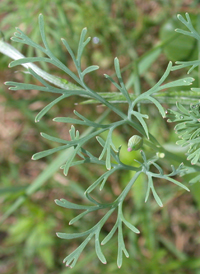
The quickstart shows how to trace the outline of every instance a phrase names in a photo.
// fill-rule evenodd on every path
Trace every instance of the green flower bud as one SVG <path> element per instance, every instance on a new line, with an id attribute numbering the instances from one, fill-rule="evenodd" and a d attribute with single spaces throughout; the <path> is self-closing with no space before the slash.
<path id="1" fill-rule="evenodd" d="M 141 137 L 137 135 L 134 135 L 129 139 L 128 144 L 128 149 L 129 153 L 131 151 L 135 151 L 141 148 L 143 144 L 143 140 L 142 137 Z"/>

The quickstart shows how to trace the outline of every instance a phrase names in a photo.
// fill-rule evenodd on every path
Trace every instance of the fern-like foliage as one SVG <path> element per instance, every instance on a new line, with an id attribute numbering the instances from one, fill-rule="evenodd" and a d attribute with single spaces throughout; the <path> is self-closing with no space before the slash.
<path id="1" fill-rule="evenodd" d="M 172 177 L 181 173 L 184 169 L 182 163 L 178 168 L 172 167 L 172 172 L 165 175 L 163 170 L 157 162 L 158 156 L 147 159 L 145 151 L 141 151 L 142 162 L 138 162 L 137 167 L 124 164 L 120 159 L 120 149 L 114 144 L 112 136 L 115 129 L 126 125 L 134 129 L 144 138 L 150 139 L 147 143 L 156 151 L 159 148 L 161 152 L 162 148 L 151 134 L 145 119 L 149 119 L 147 113 L 141 113 L 137 106 L 147 102 L 153 103 L 163 117 L 165 117 L 165 110 L 159 101 L 154 95 L 161 91 L 171 87 L 186 86 L 190 85 L 194 79 L 189 77 L 163 84 L 172 69 L 172 63 L 170 62 L 164 74 L 155 86 L 133 98 L 127 90 L 122 77 L 118 58 L 115 58 L 114 63 L 117 78 L 117 82 L 109 75 L 104 76 L 118 89 L 118 94 L 124 98 L 128 106 L 127 113 L 122 112 L 119 106 L 106 99 L 106 97 L 91 89 L 85 82 L 85 75 L 99 68 L 95 64 L 82 70 L 81 59 L 85 47 L 89 42 L 91 38 L 86 38 L 87 29 L 82 30 L 76 56 L 65 39 L 61 39 L 63 44 L 73 60 L 76 69 L 76 73 L 73 72 L 59 60 L 54 55 L 50 50 L 45 35 L 43 15 L 39 15 L 39 25 L 43 46 L 37 44 L 29 38 L 18 28 L 12 40 L 14 41 L 26 44 L 42 52 L 46 57 L 37 57 L 21 58 L 10 63 L 10 67 L 18 65 L 27 66 L 29 73 L 39 81 L 42 85 L 36 85 L 12 82 L 5 83 L 13 90 L 17 90 L 21 89 L 28 90 L 34 89 L 51 93 L 59 94 L 59 96 L 40 111 L 36 117 L 36 123 L 58 102 L 71 96 L 79 96 L 84 99 L 93 100 L 105 106 L 118 117 L 118 121 L 107 124 L 89 120 L 84 115 L 74 111 L 76 118 L 66 117 L 57 117 L 53 121 L 71 124 L 70 135 L 70 140 L 65 140 L 51 136 L 46 133 L 41 133 L 42 137 L 59 144 L 59 146 L 45 151 L 39 152 L 32 156 L 36 160 L 62 150 L 72 148 L 73 152 L 71 158 L 66 161 L 61 167 L 65 175 L 67 175 L 69 168 L 76 165 L 85 164 L 93 164 L 105 166 L 107 170 L 94 182 L 89 186 L 85 193 L 86 198 L 88 199 L 89 205 L 80 205 L 69 202 L 66 199 L 56 200 L 57 205 L 70 209 L 82 210 L 83 212 L 70 221 L 70 225 L 74 223 L 90 213 L 104 209 L 106 212 L 100 221 L 91 228 L 84 232 L 71 234 L 65 233 L 57 233 L 58 237 L 65 239 L 71 239 L 81 237 L 85 237 L 81 245 L 69 255 L 65 258 L 64 262 L 71 267 L 75 265 L 81 253 L 92 238 L 95 238 L 95 250 L 98 257 L 102 263 L 106 263 L 106 259 L 101 249 L 101 244 L 106 244 L 113 236 L 116 231 L 118 232 L 118 254 L 117 263 L 120 268 L 122 264 L 123 254 L 128 257 L 128 252 L 126 249 L 123 234 L 123 224 L 135 233 L 139 233 L 139 230 L 132 224 L 124 218 L 123 211 L 123 207 L 125 199 L 133 185 L 142 173 L 146 175 L 147 181 L 147 190 L 145 200 L 146 202 L 151 192 L 159 206 L 163 206 L 161 199 L 156 192 L 154 180 L 163 179 L 173 183 L 187 190 L 188 188 Z M 134 175 L 128 183 L 120 195 L 112 203 L 106 204 L 100 203 L 92 197 L 92 192 L 98 187 L 101 191 L 109 178 L 114 172 L 123 171 L 134 171 Z M 43 62 L 49 63 L 68 75 L 76 82 L 76 84 L 66 83 L 62 81 L 54 76 L 48 75 L 32 63 Z M 117 216 L 116 221 L 108 235 L 100 242 L 100 236 L 101 230 L 108 218 L 117 210 Z M 90 151 L 85 148 L 85 144 L 89 142 L 95 138 L 102 148 L 99 158 Z M 80 125 L 92 128 L 92 132 L 83 136 L 76 130 L 74 125 Z M 101 134 L 107 132 L 107 138 L 103 139 Z"/>
<path id="2" fill-rule="evenodd" d="M 199 104 L 191 104 L 189 108 L 184 107 L 183 105 L 177 102 L 177 111 L 170 109 L 168 110 L 169 116 L 168 122 L 176 122 L 175 130 L 181 140 L 177 141 L 177 144 L 183 146 L 189 146 L 187 154 L 187 159 L 191 161 L 191 164 L 194 165 L 198 163 L 200 159 L 200 147 L 199 143 L 200 139 L 200 131 L 199 127 L 200 119 Z M 176 17 L 185 25 L 188 30 L 176 29 L 176 31 L 184 35 L 193 37 L 195 39 L 200 43 L 200 35 L 195 29 L 192 24 L 190 17 L 188 13 L 186 13 L 186 19 L 180 14 Z M 188 70 L 188 74 L 193 70 L 200 65 L 200 60 L 196 60 L 194 61 L 177 61 L 176 64 L 178 64 L 171 69 L 174 70 L 182 68 L 192 67 Z M 192 88 L 191 90 L 194 92 L 199 92 L 200 88 Z"/>
<path id="3" fill-rule="evenodd" d="M 191 105 L 189 109 L 187 109 L 179 103 L 177 103 L 177 107 L 178 111 L 177 111 L 170 109 L 168 111 L 169 115 L 167 116 L 169 117 L 168 122 L 176 122 L 175 131 L 178 135 L 178 136 L 181 140 L 177 141 L 177 144 L 183 146 L 189 147 L 187 154 L 187 160 L 190 160 L 192 165 L 194 165 L 198 163 L 200 159 L 200 104 Z"/>
<path id="4" fill-rule="evenodd" d="M 199 165 L 200 159 L 200 109 L 199 98 L 198 101 L 199 102 L 191 103 L 189 107 L 184 107 L 182 103 L 178 102 L 176 103 L 177 109 L 168 109 L 168 122 L 175 122 L 176 124 L 175 129 L 174 127 L 176 133 L 180 139 L 177 143 L 179 145 L 188 148 L 187 153 L 187 160 L 191 161 L 191 165 Z M 200 43 L 200 35 L 195 29 L 188 13 L 185 14 L 186 20 L 181 14 L 177 15 L 177 17 L 185 26 L 189 30 L 176 29 L 176 31 L 184 35 L 193 37 L 195 39 Z M 187 73 L 189 74 L 191 72 L 196 68 L 200 66 L 200 60 L 193 61 L 177 61 L 175 66 L 171 68 L 174 70 L 191 67 L 190 68 Z M 195 183 L 200 180 L 200 175 L 198 175 L 191 180 L 190 179 L 190 183 Z M 191 92 L 199 92 L 200 88 L 191 88 Z M 191 173 L 195 172 L 195 169 L 189 167 L 187 173 Z"/>

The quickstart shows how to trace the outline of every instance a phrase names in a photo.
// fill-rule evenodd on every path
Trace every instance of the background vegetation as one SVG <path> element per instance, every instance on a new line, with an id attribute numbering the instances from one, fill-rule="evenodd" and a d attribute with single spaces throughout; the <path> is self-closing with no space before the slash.
<path id="1" fill-rule="evenodd" d="M 143 179 L 140 184 L 135 185 L 127 201 L 126 214 L 142 232 L 140 236 L 127 231 L 126 240 L 131 259 L 125 259 L 122 269 L 118 269 L 116 263 L 116 245 L 114 239 L 105 251 L 109 265 L 102 265 L 96 257 L 92 244 L 88 246 L 75 269 L 66 269 L 61 260 L 78 245 L 78 240 L 64 241 L 56 237 L 55 231 L 79 232 L 79 224 L 83 230 L 89 229 L 87 219 L 73 227 L 67 225 L 75 212 L 57 207 L 53 199 L 71 197 L 81 203 L 84 190 L 88 185 L 88 180 L 94 181 L 101 171 L 79 166 L 70 170 L 69 176 L 65 178 L 62 173 L 52 168 L 59 159 L 54 156 L 37 161 L 32 161 L 30 156 L 39 151 L 50 148 L 55 144 L 39 137 L 39 131 L 65 138 L 69 128 L 51 122 L 53 117 L 67 115 L 75 108 L 79 111 L 83 106 L 79 104 L 76 98 L 61 102 L 39 123 L 34 122 L 35 114 L 52 99 L 48 95 L 34 91 L 9 91 L 2 83 L 9 80 L 20 81 L 31 81 L 21 68 L 7 69 L 10 58 L 0 55 L 0 197 L 2 221 L 0 232 L 0 272 L 8 274 L 21 273 L 53 274 L 78 273 L 117 273 L 126 272 L 163 274 L 168 273 L 180 274 L 185 273 L 200 274 L 200 231 L 199 227 L 200 189 L 199 182 L 191 187 L 190 194 L 168 183 L 158 186 L 158 191 L 164 202 L 164 208 L 160 209 L 153 200 L 144 204 Z M 117 55 L 124 70 L 123 76 L 130 91 L 134 90 L 134 80 L 133 71 L 136 65 L 144 60 L 141 73 L 142 90 L 149 88 L 158 80 L 163 73 L 169 60 L 192 60 L 197 54 L 197 46 L 194 40 L 174 36 L 174 29 L 177 25 L 174 15 L 188 11 L 198 27 L 197 13 L 200 8 L 198 1 L 134 1 L 130 0 L 118 1 L 94 0 L 76 1 L 35 1 L 0 1 L 0 27 L 4 38 L 8 43 L 17 25 L 36 42 L 40 42 L 37 22 L 39 13 L 44 14 L 47 36 L 54 54 L 71 68 L 72 64 L 66 50 L 61 46 L 60 37 L 66 37 L 72 49 L 76 49 L 80 33 L 83 27 L 87 27 L 92 40 L 84 53 L 84 61 L 86 65 L 97 64 L 101 69 L 87 77 L 87 81 L 94 90 L 103 91 L 115 91 L 108 81 L 103 78 L 103 73 L 114 74 L 113 60 Z M 166 124 L 151 105 L 146 105 L 151 116 L 149 123 L 152 135 L 158 136 L 159 141 L 174 150 L 185 158 L 185 151 L 174 145 L 177 140 L 172 124 Z M 106 200 L 111 200 L 120 193 L 131 174 L 127 173 L 111 177 L 105 190 Z M 133 162 L 131 154 L 126 152 L 128 138 L 134 133 L 128 132 L 115 132 L 115 141 L 122 145 L 122 156 L 128 164 Z M 93 119 L 95 111 L 102 113 L 106 110 L 102 106 L 87 105 L 88 118 Z M 24 55 L 31 56 L 38 54 L 25 46 L 12 42 Z M 185 76 L 186 71 L 182 70 L 169 76 L 174 79 Z M 199 86 L 197 71 L 193 71 L 194 75 L 197 79 L 194 85 Z M 51 67 L 43 67 L 57 75 Z M 110 229 L 107 223 L 105 233 Z M 140 157 L 136 152 L 135 157 Z"/>

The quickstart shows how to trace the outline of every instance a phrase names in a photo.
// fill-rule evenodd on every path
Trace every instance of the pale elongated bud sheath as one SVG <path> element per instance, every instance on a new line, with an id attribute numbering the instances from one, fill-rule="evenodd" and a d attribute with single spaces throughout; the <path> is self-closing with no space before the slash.
<path id="1" fill-rule="evenodd" d="M 135 151 L 141 148 L 143 144 L 143 140 L 142 137 L 141 137 L 137 135 L 134 135 L 129 139 L 128 144 L 128 149 L 126 149 L 130 152 L 131 151 Z"/>

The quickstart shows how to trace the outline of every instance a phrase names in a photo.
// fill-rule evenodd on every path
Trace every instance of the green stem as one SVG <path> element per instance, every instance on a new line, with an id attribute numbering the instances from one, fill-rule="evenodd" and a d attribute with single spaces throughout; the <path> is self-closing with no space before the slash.
<path id="1" fill-rule="evenodd" d="M 136 172 L 134 176 L 132 178 L 128 184 L 119 196 L 115 201 L 113 204 L 117 205 L 116 206 L 123 202 L 128 193 L 137 179 L 142 172 L 141 170 L 137 172 Z"/>
<path id="2" fill-rule="evenodd" d="M 137 98 L 141 93 L 141 86 L 139 74 L 138 64 L 138 60 L 135 60 L 134 65 L 134 92 Z M 141 109 L 141 104 L 139 103 L 137 105 L 139 113 Z"/>

